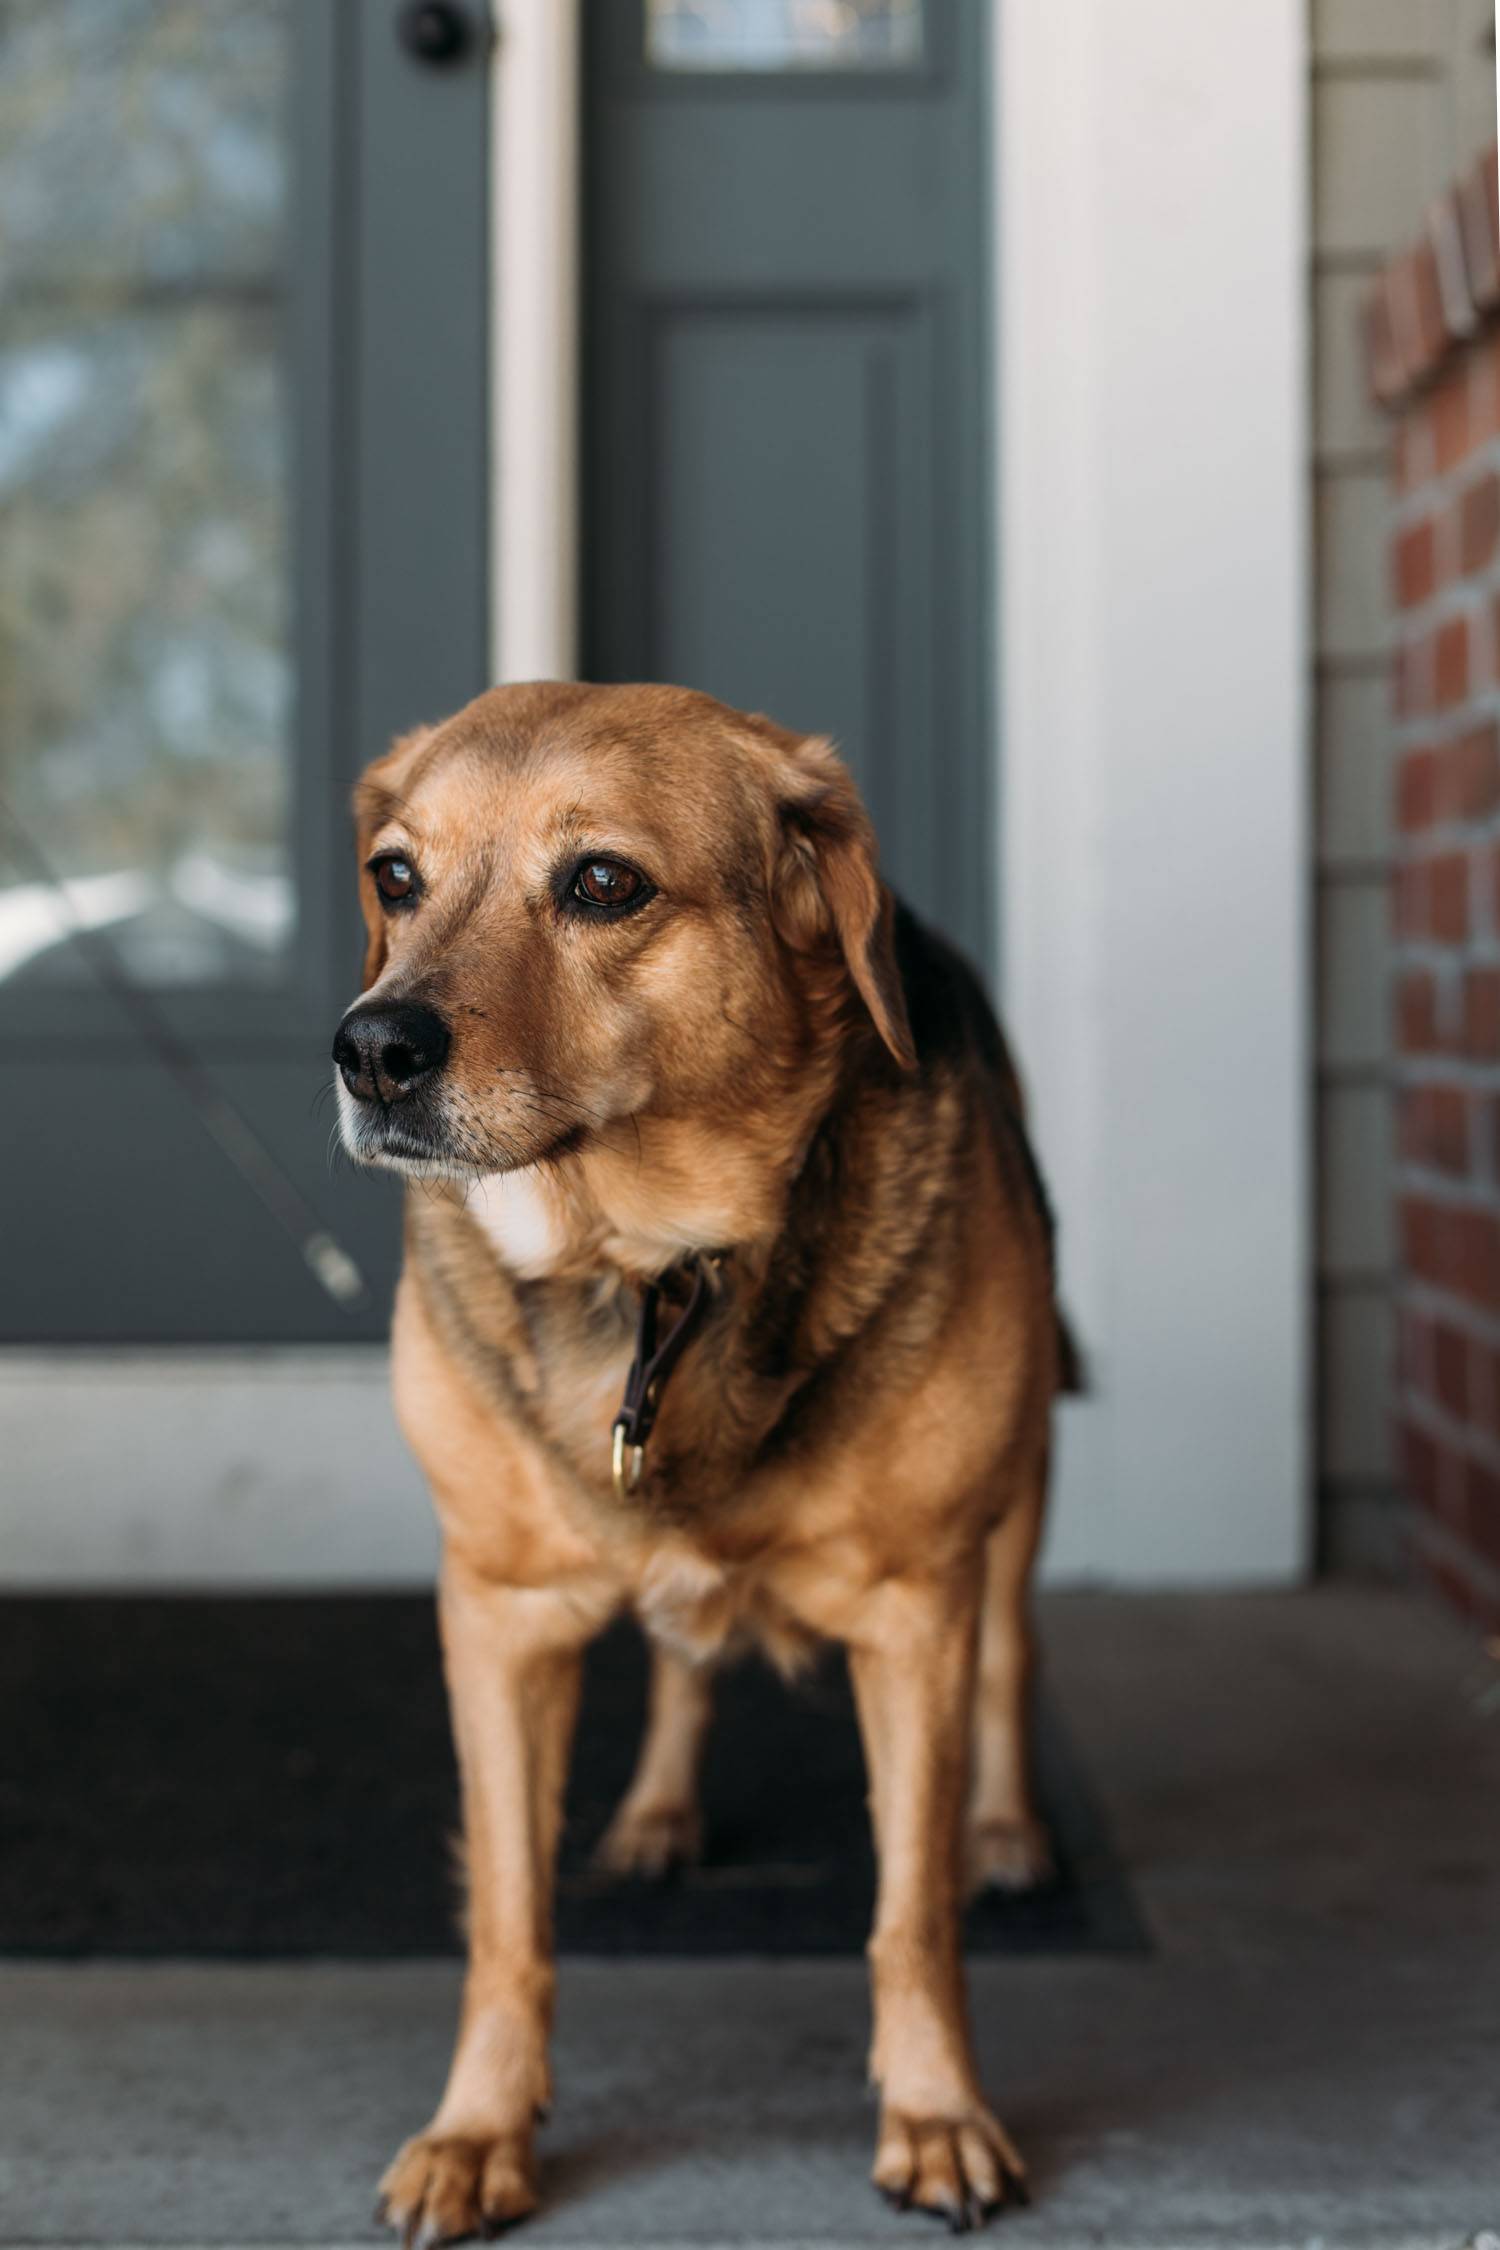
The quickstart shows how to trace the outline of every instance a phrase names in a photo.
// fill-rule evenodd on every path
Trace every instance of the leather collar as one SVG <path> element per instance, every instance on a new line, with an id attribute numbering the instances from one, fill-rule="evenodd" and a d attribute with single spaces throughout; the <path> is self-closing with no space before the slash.
<path id="1" fill-rule="evenodd" d="M 658 1338 L 658 1319 L 662 1289 L 670 1274 L 645 1285 L 638 1317 L 634 1356 L 628 1373 L 621 1407 L 613 1425 L 613 1478 L 617 1498 L 623 1500 L 637 1489 L 644 1471 L 645 1448 L 656 1421 L 663 1391 L 682 1354 L 700 1328 L 714 1294 L 714 1277 L 724 1260 L 724 1252 L 697 1255 L 670 1272 L 692 1278 L 686 1303 L 663 1340 Z"/>

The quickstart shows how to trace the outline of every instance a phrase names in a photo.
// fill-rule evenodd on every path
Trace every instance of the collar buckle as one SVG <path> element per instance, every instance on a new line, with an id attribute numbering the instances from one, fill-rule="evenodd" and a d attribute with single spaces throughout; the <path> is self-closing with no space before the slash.
<path id="1" fill-rule="evenodd" d="M 623 1503 L 638 1490 L 644 1475 L 645 1447 L 655 1423 L 662 1392 L 681 1355 L 701 1325 L 713 1296 L 712 1279 L 723 1263 L 724 1253 L 711 1253 L 695 1258 L 692 1284 L 687 1301 L 663 1342 L 656 1338 L 661 1283 L 650 1282 L 643 1291 L 634 1352 L 621 1407 L 612 1428 L 612 1476 L 616 1498 Z"/>
<path id="2" fill-rule="evenodd" d="M 643 1474 L 645 1453 L 644 1444 L 627 1443 L 627 1427 L 623 1416 L 613 1424 L 612 1474 L 615 1497 L 620 1502 L 627 1500 L 639 1486 Z"/>

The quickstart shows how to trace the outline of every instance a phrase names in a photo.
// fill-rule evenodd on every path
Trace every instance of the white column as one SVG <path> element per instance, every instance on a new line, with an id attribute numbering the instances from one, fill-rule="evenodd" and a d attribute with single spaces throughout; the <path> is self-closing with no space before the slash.
<path id="1" fill-rule="evenodd" d="M 1039 1143 L 1061 1214 L 1063 1287 L 1095 1376 L 1091 1401 L 1065 1409 L 1059 1498 L 1048 1559 L 1052 1574 L 1195 1582 L 1290 1579 L 1305 1566 L 1308 1517 L 1308 1022 L 1305 5 L 1288 0 L 997 0 L 996 150 L 1004 1004 L 1031 1087 Z"/>

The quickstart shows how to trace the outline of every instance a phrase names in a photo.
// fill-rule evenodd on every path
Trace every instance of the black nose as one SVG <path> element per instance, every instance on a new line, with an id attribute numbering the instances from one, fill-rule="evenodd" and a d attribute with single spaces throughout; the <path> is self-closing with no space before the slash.
<path id="1" fill-rule="evenodd" d="M 331 1053 L 348 1090 L 360 1101 L 390 1103 L 405 1097 L 442 1065 L 450 1047 L 450 1031 L 439 1015 L 422 1004 L 408 1003 L 353 1009 L 340 1024 Z"/>

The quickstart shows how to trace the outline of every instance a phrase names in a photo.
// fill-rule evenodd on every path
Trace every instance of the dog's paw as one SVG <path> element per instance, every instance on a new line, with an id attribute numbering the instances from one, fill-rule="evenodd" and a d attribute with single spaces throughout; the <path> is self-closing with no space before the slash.
<path id="1" fill-rule="evenodd" d="M 621 1805 L 593 1855 L 597 1869 L 615 1877 L 662 1878 L 675 1867 L 696 1863 L 701 1851 L 701 1822 L 696 1806 L 648 1805 L 634 1808 L 628 1802 Z"/>
<path id="2" fill-rule="evenodd" d="M 965 1841 L 966 1888 L 970 1898 L 988 1889 L 1017 1894 L 1041 1886 L 1052 1878 L 1055 1868 L 1048 1832 L 1042 1823 L 1030 1817 L 1022 1820 L 986 1819 L 971 1823 Z"/>
<path id="3" fill-rule="evenodd" d="M 943 2220 L 955 2234 L 977 2228 L 1005 2205 L 1029 2202 L 1025 2166 L 1000 2123 L 986 2110 L 978 2107 L 960 2119 L 929 2119 L 911 2115 L 887 2106 L 883 2110 L 872 2178 L 878 2191 L 898 2210 L 913 2209 Z"/>
<path id="4" fill-rule="evenodd" d="M 484 2137 L 421 2134 L 406 2143 L 391 2163 L 380 2184 L 377 2218 L 391 2225 L 401 2236 L 407 2250 L 436 2250 L 436 2246 L 478 2236 L 491 2238 L 536 2210 L 538 2200 L 533 2135 L 528 2131 Z"/>

